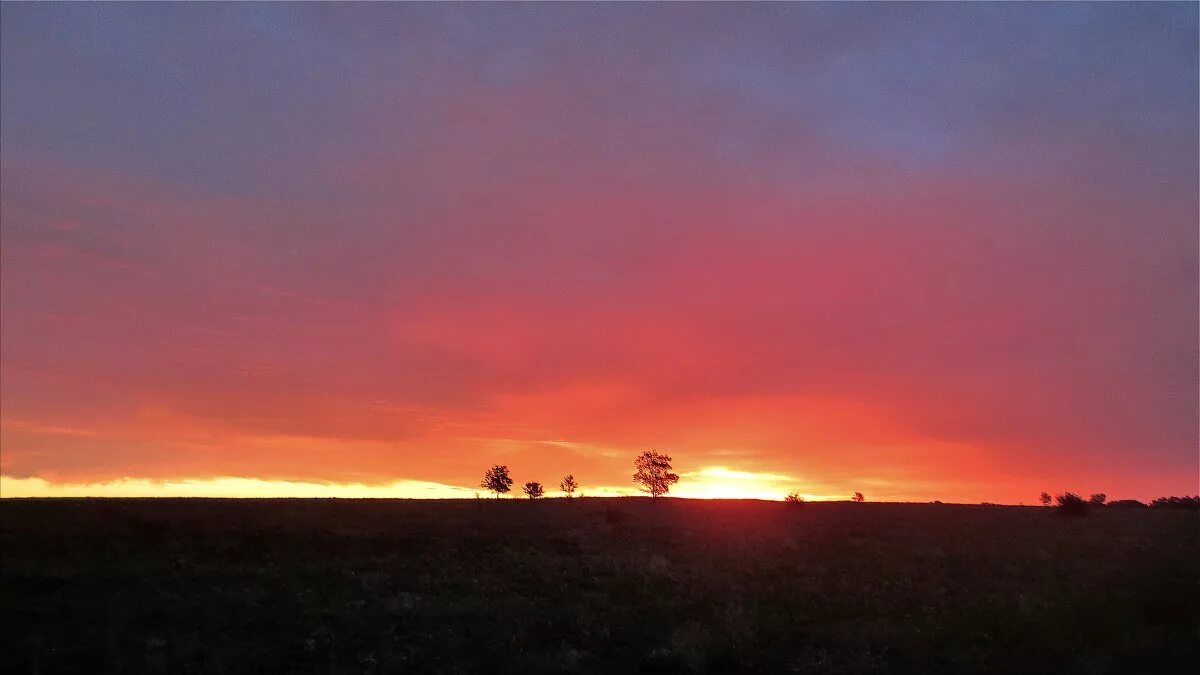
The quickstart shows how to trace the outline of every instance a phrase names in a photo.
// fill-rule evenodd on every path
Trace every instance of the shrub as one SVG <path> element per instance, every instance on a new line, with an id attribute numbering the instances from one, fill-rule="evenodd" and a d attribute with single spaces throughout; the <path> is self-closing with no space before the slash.
<path id="1" fill-rule="evenodd" d="M 1103 506 L 1107 500 L 1107 496 L 1103 493 L 1097 493 L 1090 495 L 1088 502 L 1092 505 L 1097 506 Z"/>
<path id="2" fill-rule="evenodd" d="M 1087 514 L 1088 508 L 1088 502 L 1078 495 L 1073 493 L 1067 492 L 1056 496 L 1055 499 L 1058 509 L 1058 514 L 1066 516 L 1083 516 Z"/>
<path id="3" fill-rule="evenodd" d="M 1133 499 L 1125 499 L 1121 500 L 1115 500 L 1108 503 L 1108 506 L 1112 508 L 1148 508 L 1147 504 Z"/>
<path id="4" fill-rule="evenodd" d="M 794 491 L 793 492 L 789 492 L 785 498 L 785 503 L 798 505 L 804 503 L 805 499 L 798 492 Z"/>
<path id="5" fill-rule="evenodd" d="M 854 492 L 851 500 L 858 503 L 862 503 L 864 500 L 864 495 L 860 492 Z"/>
<path id="6" fill-rule="evenodd" d="M 1186 496 L 1182 497 L 1173 496 L 1157 498 L 1150 503 L 1150 508 L 1169 509 L 1196 510 L 1200 510 L 1200 496 Z"/>
<path id="7" fill-rule="evenodd" d="M 524 484 L 523 489 L 524 493 L 532 500 L 543 496 L 544 492 L 544 488 L 540 482 L 531 481 Z"/>

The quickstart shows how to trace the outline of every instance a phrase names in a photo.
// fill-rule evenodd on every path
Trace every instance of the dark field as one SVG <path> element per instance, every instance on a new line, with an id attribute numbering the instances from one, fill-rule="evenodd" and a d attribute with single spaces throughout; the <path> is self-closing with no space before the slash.
<path id="1" fill-rule="evenodd" d="M 581 499 L 527 501 L 179 500 L 8 500 L 1 502 L 3 661 L 14 672 L 313 672 L 326 673 L 920 672 L 1200 673 L 1200 517 L 1194 512 L 1106 509 L 1075 520 L 1042 508 L 891 504 L 726 502 Z"/>

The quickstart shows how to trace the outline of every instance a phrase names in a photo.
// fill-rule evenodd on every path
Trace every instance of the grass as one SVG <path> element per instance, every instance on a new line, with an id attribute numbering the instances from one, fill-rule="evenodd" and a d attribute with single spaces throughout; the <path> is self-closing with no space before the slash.
<path id="1" fill-rule="evenodd" d="M 11 672 L 582 673 L 1132 672 L 1200 672 L 1200 514 L 1100 508 L 1086 518 L 1065 519 L 1044 508 L 903 504 L 806 503 L 624 499 L 522 501 L 192 500 L 5 500 L 0 503 L 0 558 L 4 669 Z"/>

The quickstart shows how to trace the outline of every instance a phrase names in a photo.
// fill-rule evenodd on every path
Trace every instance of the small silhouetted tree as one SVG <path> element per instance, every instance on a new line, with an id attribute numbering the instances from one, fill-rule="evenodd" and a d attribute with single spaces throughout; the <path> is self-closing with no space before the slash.
<path id="1" fill-rule="evenodd" d="M 1051 502 L 1053 501 L 1053 497 L 1047 492 L 1042 492 L 1039 498 L 1040 502 L 1043 506 L 1050 506 Z"/>
<path id="2" fill-rule="evenodd" d="M 501 494 L 509 492 L 513 483 L 506 465 L 493 465 L 486 473 L 479 487 L 495 493 L 497 500 Z"/>
<path id="3" fill-rule="evenodd" d="M 572 474 L 569 474 L 564 477 L 560 483 L 560 488 L 570 499 L 574 493 L 579 487 L 578 483 Z"/>
<path id="4" fill-rule="evenodd" d="M 524 484 L 523 489 L 524 493 L 532 500 L 543 496 L 544 492 L 541 482 L 531 481 Z"/>
<path id="5" fill-rule="evenodd" d="M 679 476 L 672 471 L 671 457 L 653 450 L 647 450 L 635 459 L 635 473 L 632 479 L 642 491 L 650 493 L 655 498 L 668 493 L 671 486 L 679 481 Z"/>
<path id="6" fill-rule="evenodd" d="M 788 493 L 784 501 L 789 504 L 799 505 L 804 503 L 805 501 L 804 497 L 800 495 L 798 491 L 794 491 Z"/>
<path id="7" fill-rule="evenodd" d="M 1094 506 L 1104 506 L 1107 499 L 1106 494 L 1102 493 L 1097 493 L 1090 495 L 1088 502 Z"/>
<path id="8" fill-rule="evenodd" d="M 864 502 L 864 495 L 860 492 L 854 492 L 852 499 L 855 502 L 860 503 Z"/>
<path id="9" fill-rule="evenodd" d="M 1066 516 L 1083 516 L 1087 514 L 1088 508 L 1088 502 L 1078 495 L 1070 492 L 1055 496 L 1059 514 Z"/>

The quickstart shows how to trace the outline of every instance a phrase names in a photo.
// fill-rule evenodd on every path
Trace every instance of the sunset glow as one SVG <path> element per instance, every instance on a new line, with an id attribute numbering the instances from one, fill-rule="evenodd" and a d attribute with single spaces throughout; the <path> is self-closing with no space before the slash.
<path id="1" fill-rule="evenodd" d="M 52 483 L 41 479 L 0 477 L 0 491 L 7 497 L 164 497 L 343 498 L 404 498 L 429 499 L 490 497 L 479 488 L 418 481 L 400 481 L 389 484 L 322 483 L 227 477 L 179 480 L 124 479 L 90 483 Z M 676 497 L 781 500 L 798 484 L 787 476 L 731 471 L 722 467 L 712 467 L 684 476 L 685 482 L 672 494 Z M 582 496 L 636 496 L 642 493 L 632 486 L 594 486 L 582 491 Z M 801 493 L 806 500 L 846 499 L 847 495 L 818 495 Z M 547 494 L 550 498 L 563 495 L 552 488 Z M 524 498 L 517 494 L 508 497 Z"/>
<path id="2" fill-rule="evenodd" d="M 632 457 L 651 447 L 670 455 L 681 478 L 672 497 L 845 499 L 1033 503 L 1044 489 L 1143 499 L 1198 492 L 1200 410 L 1196 4 L 1061 3 L 1031 14 L 1018 4 L 226 4 L 5 4 L 3 8 L 0 158 L 0 496 L 472 497 L 489 465 L 508 464 L 516 481 L 541 480 L 552 498 L 563 475 L 573 472 L 587 496 L 634 494 Z"/>

